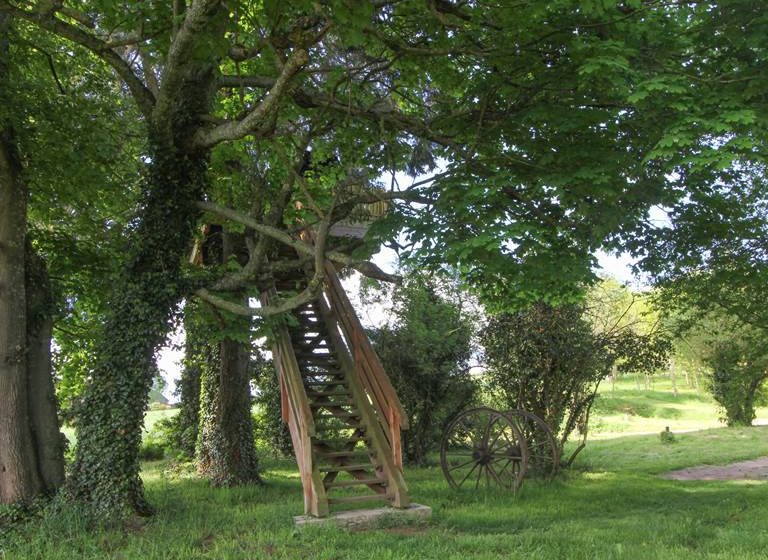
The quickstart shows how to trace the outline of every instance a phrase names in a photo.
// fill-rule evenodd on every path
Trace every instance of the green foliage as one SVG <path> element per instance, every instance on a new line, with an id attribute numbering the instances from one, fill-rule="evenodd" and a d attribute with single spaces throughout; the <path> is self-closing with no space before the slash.
<path id="1" fill-rule="evenodd" d="M 165 456 L 165 447 L 163 443 L 149 440 L 143 440 L 139 450 L 139 459 L 145 461 L 162 460 Z"/>
<path id="2" fill-rule="evenodd" d="M 410 427 L 403 434 L 403 458 L 410 463 L 424 464 L 430 451 L 435 450 L 439 445 L 443 429 L 453 416 L 473 401 L 477 388 L 476 383 L 469 373 L 470 341 L 473 329 L 472 319 L 461 305 L 459 292 L 450 280 L 436 279 L 417 272 L 406 272 L 403 284 L 393 289 L 391 306 L 392 320 L 389 324 L 369 332 L 376 350 L 408 415 Z"/>
<path id="3" fill-rule="evenodd" d="M 615 358 L 584 316 L 584 308 L 576 305 L 553 307 L 545 303 L 539 303 L 524 311 L 491 317 L 482 332 L 482 340 L 488 369 L 486 377 L 490 390 L 498 396 L 504 409 L 521 408 L 539 416 L 549 427 L 561 452 L 569 436 L 577 429 L 586 434 L 586 423 L 598 384 L 608 373 Z"/>
<path id="4" fill-rule="evenodd" d="M 722 409 L 722 419 L 730 426 L 750 426 L 755 417 L 755 407 L 765 400 L 767 395 L 765 382 L 768 377 L 768 341 L 765 328 L 744 323 L 739 317 L 722 310 L 703 311 L 695 308 L 683 313 L 672 309 L 668 310 L 670 324 L 677 330 L 676 351 L 677 359 L 687 367 L 703 371 L 708 378 L 707 387 Z"/>
<path id="5" fill-rule="evenodd" d="M 282 419 L 281 398 L 279 383 L 273 363 L 258 354 L 254 364 L 254 379 L 257 389 L 257 394 L 255 401 L 257 408 L 254 417 L 254 434 L 257 442 L 263 445 L 275 456 L 290 457 L 294 456 L 294 452 L 289 429 Z"/>
<path id="6" fill-rule="evenodd" d="M 748 336 L 737 335 L 729 340 L 717 341 L 704 360 L 712 369 L 710 388 L 713 396 L 723 409 L 726 423 L 730 426 L 750 426 L 755 418 L 755 404 L 766 398 L 765 382 L 768 377 L 768 349 L 763 340 L 757 341 Z"/>

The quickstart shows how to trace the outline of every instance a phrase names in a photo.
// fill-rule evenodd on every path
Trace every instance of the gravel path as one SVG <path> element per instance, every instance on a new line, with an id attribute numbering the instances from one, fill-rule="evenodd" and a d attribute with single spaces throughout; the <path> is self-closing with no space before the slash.
<path id="1" fill-rule="evenodd" d="M 675 480 L 768 480 L 768 457 L 763 457 L 754 460 L 744 461 L 722 466 L 702 466 L 683 469 L 669 472 L 662 475 L 662 477 Z"/>

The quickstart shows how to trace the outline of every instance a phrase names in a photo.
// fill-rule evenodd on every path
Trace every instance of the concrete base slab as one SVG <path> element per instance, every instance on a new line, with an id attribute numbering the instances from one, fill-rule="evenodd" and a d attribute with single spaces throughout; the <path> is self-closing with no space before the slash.
<path id="1" fill-rule="evenodd" d="M 412 504 L 407 508 L 400 509 L 389 507 L 370 509 L 363 509 L 333 513 L 329 517 L 321 518 L 306 515 L 294 516 L 294 522 L 297 527 L 325 525 L 335 525 L 355 529 L 398 526 L 427 520 L 431 515 L 431 508 L 427 506 L 418 504 Z"/>

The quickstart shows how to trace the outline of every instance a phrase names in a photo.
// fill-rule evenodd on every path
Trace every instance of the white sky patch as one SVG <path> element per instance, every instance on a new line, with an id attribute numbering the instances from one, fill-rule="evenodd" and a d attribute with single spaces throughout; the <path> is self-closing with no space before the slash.
<path id="1" fill-rule="evenodd" d="M 182 326 L 179 324 L 175 330 L 168 336 L 167 343 L 159 351 L 157 357 L 157 366 L 166 382 L 166 386 L 163 395 L 171 402 L 176 402 L 177 398 L 173 395 L 180 377 L 181 367 L 181 363 L 184 357 L 184 348 L 185 334 Z"/>

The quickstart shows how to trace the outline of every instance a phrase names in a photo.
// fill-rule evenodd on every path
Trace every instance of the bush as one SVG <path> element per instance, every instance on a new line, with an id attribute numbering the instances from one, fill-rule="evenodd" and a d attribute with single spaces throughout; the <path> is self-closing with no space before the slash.
<path id="1" fill-rule="evenodd" d="M 392 297 L 394 319 L 390 324 L 370 333 L 376 349 L 408 416 L 410 428 L 403 432 L 402 440 L 404 460 L 409 463 L 426 464 L 428 454 L 439 446 L 444 428 L 453 416 L 473 402 L 477 391 L 477 385 L 469 373 L 468 362 L 471 353 L 470 344 L 473 324 L 466 314 L 456 302 L 461 298 L 442 295 L 453 288 L 449 283 L 440 284 L 431 278 L 411 273 L 405 277 L 404 283 L 397 287 Z"/>
<path id="2" fill-rule="evenodd" d="M 139 458 L 146 461 L 159 460 L 163 459 L 165 456 L 165 447 L 161 442 L 151 441 L 142 441 L 139 453 Z"/>
<path id="3" fill-rule="evenodd" d="M 728 341 L 723 341 L 715 345 L 705 360 L 712 369 L 709 387 L 713 397 L 722 408 L 724 415 L 723 420 L 730 426 L 750 426 L 755 418 L 755 403 L 764 397 L 764 383 L 768 375 L 768 358 L 761 347 L 735 338 Z"/>
<path id="4" fill-rule="evenodd" d="M 594 334 L 591 325 L 583 318 L 584 308 L 576 305 L 553 307 L 544 303 L 539 303 L 524 311 L 491 317 L 482 337 L 488 365 L 487 378 L 490 389 L 498 395 L 505 409 L 522 408 L 541 418 L 550 427 L 560 454 L 568 438 L 575 430 L 586 432 L 585 421 L 594 399 L 597 383 L 609 373 L 612 361 L 601 340 Z"/>
<path id="5" fill-rule="evenodd" d="M 254 380 L 258 391 L 255 399 L 256 409 L 253 415 L 254 436 L 257 449 L 265 449 L 274 456 L 283 457 L 293 457 L 294 455 L 289 429 L 287 425 L 282 421 L 281 412 L 281 401 L 279 384 L 273 363 L 260 356 L 254 361 Z"/>

